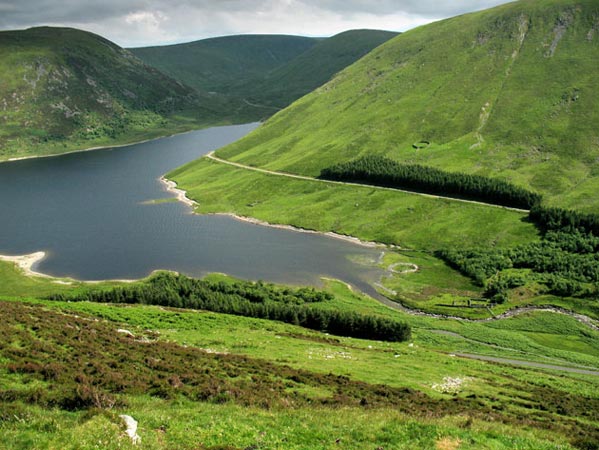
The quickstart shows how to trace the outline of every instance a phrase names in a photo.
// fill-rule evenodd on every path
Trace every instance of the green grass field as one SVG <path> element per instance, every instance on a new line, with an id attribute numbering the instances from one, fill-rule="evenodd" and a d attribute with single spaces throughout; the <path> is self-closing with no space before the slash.
<path id="1" fill-rule="evenodd" d="M 327 307 L 347 309 L 409 320 L 414 330 L 413 342 L 396 344 L 335 337 L 276 322 L 210 313 L 145 306 L 121 306 L 101 304 L 44 301 L 21 298 L 8 303 L 20 308 L 35 305 L 26 317 L 49 318 L 59 311 L 53 330 L 60 333 L 61 316 L 65 327 L 81 327 L 86 317 L 99 318 L 97 342 L 108 329 L 126 328 L 138 337 L 147 336 L 212 355 L 241 355 L 253 361 L 252 368 L 267 364 L 329 376 L 342 376 L 349 380 L 396 389 L 409 389 L 436 400 L 422 411 L 423 406 L 363 406 L 354 405 L 332 386 L 295 383 L 284 392 L 311 397 L 311 406 L 244 406 L 244 398 L 199 402 L 178 396 L 168 399 L 128 392 L 116 394 L 121 406 L 107 409 L 66 410 L 37 404 L 33 400 L 2 403 L 5 412 L 0 423 L 4 448 L 70 448 L 76 442 L 76 448 L 129 448 L 117 414 L 131 414 L 140 424 L 139 433 L 145 448 L 186 448 L 201 443 L 206 448 L 245 448 L 253 444 L 261 448 L 351 448 L 376 445 L 386 448 L 430 448 L 453 441 L 454 448 L 525 448 L 568 448 L 562 426 L 578 426 L 574 441 L 583 442 L 596 426 L 596 419 L 585 418 L 587 409 L 597 402 L 597 377 L 485 363 L 451 356 L 453 352 L 469 352 L 553 363 L 599 365 L 598 334 L 566 317 L 543 313 L 491 323 L 479 324 L 406 316 L 348 290 L 343 283 L 328 282 L 326 289 L 336 297 Z M 33 389 L 53 385 L 51 380 L 37 381 L 33 373 L 12 372 L 4 358 L 0 376 L 5 387 L 24 396 Z M 22 294 L 34 290 L 41 296 L 52 282 L 46 279 L 33 289 L 23 281 L 12 292 Z M 464 380 L 456 390 L 445 386 L 448 377 Z M 45 352 L 52 352 L 52 338 L 44 338 Z M 114 369 L 118 373 L 129 369 L 119 363 Z M 214 275 L 215 279 L 228 280 L 221 275 Z M 29 348 L 21 339 L 20 348 Z M 545 430 L 548 419 L 554 424 Z M 123 336 L 119 341 L 133 343 Z"/>
<path id="2" fill-rule="evenodd" d="M 51 293 L 79 291 L 90 287 L 83 283 L 58 284 L 51 278 L 26 277 L 10 263 L 0 263 L 0 297 L 5 311 L 13 310 L 4 326 L 7 339 L 0 348 L 0 380 L 4 389 L 0 399 L 0 426 L 3 448 L 129 448 L 118 414 L 131 414 L 138 422 L 144 448 L 248 448 L 349 448 L 377 446 L 385 448 L 531 448 L 569 448 L 567 442 L 586 446 L 598 428 L 592 410 L 598 401 L 597 377 L 559 371 L 488 363 L 452 356 L 462 352 L 574 367 L 599 367 L 598 333 L 566 316 L 540 312 L 505 320 L 476 323 L 407 315 L 348 289 L 344 283 L 328 280 L 324 287 L 335 299 L 315 307 L 341 309 L 409 321 L 413 331 L 412 342 L 390 343 L 336 337 L 277 322 L 221 314 L 138 305 L 118 305 L 38 300 Z M 283 390 L 275 384 L 269 407 L 260 406 L 261 401 L 241 384 L 235 397 L 210 397 L 198 402 L 182 391 L 160 398 L 125 387 L 108 389 L 117 401 L 114 407 L 66 409 L 52 403 L 51 395 L 61 395 L 60 384 L 73 382 L 36 375 L 34 362 L 41 350 L 57 364 L 73 349 L 60 343 L 74 329 L 96 329 L 93 346 L 105 341 L 101 355 L 113 372 L 111 379 L 132 370 L 142 370 L 148 360 L 110 362 L 111 346 L 127 344 L 131 353 L 139 345 L 122 334 L 115 342 L 117 328 L 125 328 L 135 336 L 174 346 L 168 353 L 199 351 L 205 356 L 240 355 L 257 373 L 251 377 L 264 389 L 276 379 L 263 378 L 261 366 L 272 364 L 279 370 L 298 370 L 317 378 L 298 377 Z M 347 386 L 350 381 L 370 390 L 378 400 L 370 406 L 356 404 Z M 379 397 L 377 385 L 424 397 L 415 405 L 398 398 Z M 29 366 L 11 362 L 18 348 L 32 352 Z M 185 371 L 165 360 L 162 370 L 186 379 Z M 43 328 L 42 347 L 31 347 L 27 340 L 39 334 Z M 92 372 L 81 366 L 89 380 L 102 371 L 99 361 Z M 343 377 L 345 383 L 334 388 L 330 376 Z M 238 374 L 229 379 L 217 377 L 214 382 L 239 382 Z M 455 280 L 455 289 L 469 288 L 466 281 Z M 227 282 L 231 279 L 223 275 L 210 275 L 212 279 Z M 115 283 L 105 283 L 91 288 L 108 288 Z M 32 394 L 38 389 L 48 393 L 40 397 Z M 427 255 L 415 257 L 423 265 Z M 457 389 L 450 379 L 460 379 Z"/>
<path id="3" fill-rule="evenodd" d="M 536 231 L 532 225 L 524 221 L 525 214 L 482 205 L 466 204 L 443 199 L 431 199 L 423 196 L 385 191 L 367 187 L 325 185 L 321 183 L 290 179 L 258 173 L 233 167 L 205 159 L 200 159 L 171 172 L 167 176 L 177 182 L 180 187 L 188 192 L 188 196 L 198 202 L 197 213 L 232 212 L 240 215 L 253 217 L 272 223 L 290 224 L 298 227 L 322 231 L 331 231 L 358 237 L 364 240 L 398 245 L 405 248 L 435 249 L 442 245 L 458 241 L 465 245 L 483 244 L 504 246 L 535 239 Z"/>

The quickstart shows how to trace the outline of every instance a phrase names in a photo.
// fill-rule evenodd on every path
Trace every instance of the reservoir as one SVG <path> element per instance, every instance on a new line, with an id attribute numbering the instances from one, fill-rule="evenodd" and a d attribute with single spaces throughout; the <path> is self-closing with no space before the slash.
<path id="1" fill-rule="evenodd" d="M 246 279 L 285 283 L 319 285 L 321 276 L 340 279 L 371 295 L 377 294 L 372 285 L 383 272 L 374 265 L 382 250 L 364 247 L 353 243 L 313 233 L 306 233 L 252 224 L 221 215 L 194 215 L 186 205 L 176 201 L 156 202 L 152 200 L 172 198 L 159 180 L 160 176 L 181 165 L 240 138 L 255 128 L 257 124 L 211 128 L 124 147 L 67 154 L 62 156 L 14 161 L 0 164 L 0 254 L 15 255 L 44 251 L 48 254 L 35 270 L 54 276 L 90 280 L 142 278 L 157 269 L 173 270 L 193 276 L 220 272 Z"/>

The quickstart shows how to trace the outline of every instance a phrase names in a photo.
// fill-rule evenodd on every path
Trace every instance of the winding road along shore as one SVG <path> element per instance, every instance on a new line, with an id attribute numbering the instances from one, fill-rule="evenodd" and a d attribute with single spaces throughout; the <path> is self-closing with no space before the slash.
<path id="1" fill-rule="evenodd" d="M 489 203 L 446 196 L 428 194 L 415 191 L 358 183 L 328 180 L 282 172 L 274 171 L 251 166 L 222 159 L 214 155 L 214 150 L 204 156 L 213 161 L 243 169 L 271 175 L 279 176 L 296 179 L 337 185 L 365 187 L 380 190 L 399 192 L 436 199 L 442 199 L 464 203 L 481 205 L 509 210 L 528 214 L 529 210 L 503 206 Z"/>

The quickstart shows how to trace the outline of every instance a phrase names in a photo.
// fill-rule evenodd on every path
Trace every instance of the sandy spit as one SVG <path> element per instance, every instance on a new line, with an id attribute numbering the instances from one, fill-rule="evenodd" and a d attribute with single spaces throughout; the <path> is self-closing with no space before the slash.
<path id="1" fill-rule="evenodd" d="M 51 279 L 53 283 L 69 285 L 75 282 L 79 282 L 89 284 L 96 284 L 106 282 L 111 282 L 132 283 L 138 281 L 137 279 L 122 279 L 100 280 L 77 280 L 70 278 L 59 278 L 40 272 L 36 271 L 34 267 L 48 255 L 43 250 L 29 254 L 23 255 L 0 255 L 0 261 L 11 262 L 15 264 L 19 268 L 28 276 L 41 277 Z"/>
<path id="2" fill-rule="evenodd" d="M 177 200 L 183 203 L 192 208 L 197 205 L 197 202 L 188 198 L 186 195 L 186 191 L 177 188 L 177 184 L 173 181 L 168 179 L 163 176 L 162 175 L 159 179 L 164 186 L 166 191 L 172 193 L 176 196 Z"/>
<path id="3" fill-rule="evenodd" d="M 3 261 L 12 262 L 22 270 L 26 275 L 31 276 L 35 276 L 49 278 L 54 278 L 50 276 L 39 272 L 38 272 L 33 269 L 34 266 L 45 258 L 46 254 L 43 250 L 29 254 L 23 255 L 8 256 L 10 255 L 0 255 L 0 260 Z"/>

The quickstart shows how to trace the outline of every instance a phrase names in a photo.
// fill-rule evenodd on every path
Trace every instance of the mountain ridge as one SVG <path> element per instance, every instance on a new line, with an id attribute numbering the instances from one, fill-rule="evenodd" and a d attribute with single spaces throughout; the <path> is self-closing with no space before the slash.
<path id="1" fill-rule="evenodd" d="M 300 36 L 284 35 L 253 35 L 249 34 L 217 37 L 170 45 L 132 48 L 128 50 L 148 64 L 199 90 L 225 93 L 231 83 L 258 77 L 299 55 L 317 43 L 318 39 Z"/>

